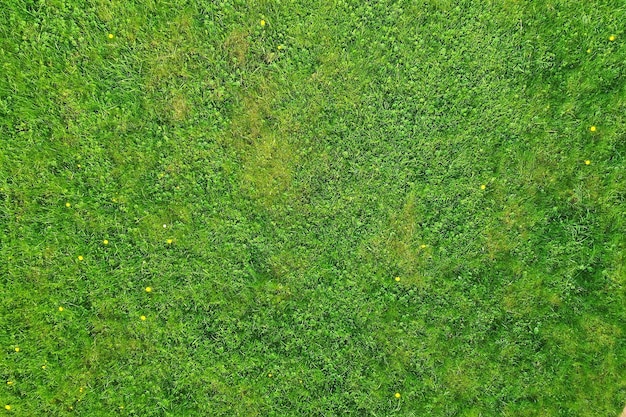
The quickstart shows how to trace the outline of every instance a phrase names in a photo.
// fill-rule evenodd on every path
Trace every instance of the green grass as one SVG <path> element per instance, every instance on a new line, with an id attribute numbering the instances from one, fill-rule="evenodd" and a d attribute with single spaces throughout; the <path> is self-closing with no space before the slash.
<path id="1" fill-rule="evenodd" d="M 526 0 L 310 1 L 223 1 L 7 0 L 0 8 L 0 401 L 2 414 L 16 416 L 543 416 L 616 416 L 626 402 L 626 267 L 626 7 L 622 1 Z"/>

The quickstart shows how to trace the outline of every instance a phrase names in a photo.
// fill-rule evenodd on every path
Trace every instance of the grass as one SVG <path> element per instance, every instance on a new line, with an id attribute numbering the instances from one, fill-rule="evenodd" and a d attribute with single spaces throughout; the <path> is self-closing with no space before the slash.
<path id="1" fill-rule="evenodd" d="M 0 9 L 0 371 L 0 400 L 4 414 L 18 416 L 319 416 L 616 416 L 626 402 L 626 162 L 625 5 L 618 1 L 333 1 L 120 2 L 105 0 L 8 1 Z"/>

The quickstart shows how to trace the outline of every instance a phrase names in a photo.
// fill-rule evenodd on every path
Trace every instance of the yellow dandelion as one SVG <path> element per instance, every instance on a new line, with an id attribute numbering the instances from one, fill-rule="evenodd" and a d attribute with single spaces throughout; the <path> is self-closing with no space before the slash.
<path id="1" fill-rule="evenodd" d="M 14 383 L 14 382 L 9 380 L 8 382 L 7 380 L 7 385 L 13 385 Z"/>
<path id="2" fill-rule="evenodd" d="M 398 282 L 402 279 L 398 276 L 399 277 L 395 277 L 395 281 Z"/>
<path id="3" fill-rule="evenodd" d="M 110 33 L 109 35 L 108 33 L 108 38 L 111 39 L 115 38 L 114 37 L 114 35 Z"/>
<path id="4" fill-rule="evenodd" d="M 80 386 L 79 391 L 81 394 L 84 390 L 84 388 L 82 387 L 81 388 Z"/>
<path id="5" fill-rule="evenodd" d="M 424 249 L 428 246 L 425 244 L 421 244 L 420 247 L 422 249 Z"/>
<path id="6" fill-rule="evenodd" d="M 46 365 L 42 365 L 41 368 L 45 370 L 46 369 Z"/>
<path id="7" fill-rule="evenodd" d="M 590 52 L 592 51 L 590 47 L 589 50 L 588 48 L 586 52 L 588 53 L 592 53 Z"/>
<path id="8" fill-rule="evenodd" d="M 277 49 L 280 50 L 284 49 L 284 46 L 282 45 L 278 45 Z"/>
<path id="9" fill-rule="evenodd" d="M 394 398 L 400 398 L 401 396 L 401 394 L 397 392 L 396 392 L 394 396 L 396 397 Z"/>
<path id="10" fill-rule="evenodd" d="M 486 189 L 486 185 L 484 184 L 480 186 L 480 188 L 481 190 L 485 190 Z"/>
<path id="11" fill-rule="evenodd" d="M 610 35 L 609 37 L 609 41 L 615 41 L 616 38 L 615 35 Z"/>
<path id="12" fill-rule="evenodd" d="M 15 349 L 15 352 L 19 352 L 20 350 L 20 348 L 19 347 L 15 347 L 14 351 Z"/>
<path id="13" fill-rule="evenodd" d="M 77 167 L 80 168 L 81 168 L 81 164 L 77 164 Z"/>
<path id="14" fill-rule="evenodd" d="M 589 160 L 585 160 L 584 163 L 585 161 L 585 165 L 590 165 L 591 161 Z"/>
<path id="15" fill-rule="evenodd" d="M 5 405 L 5 409 L 7 410 L 11 410 L 11 406 L 9 405 Z"/>
<path id="16" fill-rule="evenodd" d="M 271 379 L 272 375 L 271 372 L 270 374 L 269 372 L 268 377 L 270 377 Z"/>
<path id="17" fill-rule="evenodd" d="M 70 206 L 71 208 L 71 203 L 70 202 L 66 202 L 65 206 L 69 208 Z"/>
<path id="18" fill-rule="evenodd" d="M 263 28 L 264 27 L 266 23 L 265 20 L 260 20 L 260 24 Z"/>
<path id="19" fill-rule="evenodd" d="M 591 126 L 590 129 L 591 132 L 596 132 L 597 129 L 596 126 Z"/>
<path id="20" fill-rule="evenodd" d="M 64 308 L 61 306 L 59 306 L 58 309 L 60 312 L 64 311 Z"/>
<path id="21" fill-rule="evenodd" d="M 146 319 L 146 316 L 142 315 L 141 317 L 140 315 L 140 319 L 143 321 L 147 320 Z"/>
<path id="22" fill-rule="evenodd" d="M 173 239 L 168 239 L 166 240 L 167 244 L 171 244 L 170 245 L 173 243 Z"/>
<path id="23" fill-rule="evenodd" d="M 80 261 L 83 261 L 84 259 L 85 258 L 81 255 L 79 255 L 77 259 Z"/>
<path id="24" fill-rule="evenodd" d="M 145 288 L 145 291 L 149 293 L 152 291 L 152 288 L 148 286 L 148 287 Z"/>
<path id="25" fill-rule="evenodd" d="M 105 239 L 104 241 L 103 239 L 103 244 L 106 245 L 108 245 L 109 241 Z"/>

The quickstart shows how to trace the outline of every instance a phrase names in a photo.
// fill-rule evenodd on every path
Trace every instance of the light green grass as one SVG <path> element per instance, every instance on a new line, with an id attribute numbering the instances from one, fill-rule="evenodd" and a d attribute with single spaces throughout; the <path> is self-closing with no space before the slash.
<path id="1" fill-rule="evenodd" d="M 0 9 L 0 406 L 11 405 L 3 414 L 18 416 L 335 416 L 616 416 L 626 403 L 626 88 L 624 83 L 626 6 L 620 1 L 282 1 L 8 1 Z"/>

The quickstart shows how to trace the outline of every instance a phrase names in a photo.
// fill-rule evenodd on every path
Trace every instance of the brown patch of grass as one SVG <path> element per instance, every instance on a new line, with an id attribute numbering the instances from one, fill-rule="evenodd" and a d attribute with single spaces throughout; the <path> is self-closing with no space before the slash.
<path id="1" fill-rule="evenodd" d="M 240 67 L 245 66 L 247 59 L 247 54 L 249 49 L 248 32 L 242 29 L 236 29 L 228 35 L 224 41 L 223 46 L 224 49 L 233 63 Z"/>
<path id="2" fill-rule="evenodd" d="M 425 243 L 421 237 L 419 226 L 420 215 L 415 204 L 415 196 L 412 191 L 407 197 L 402 209 L 396 214 L 392 215 L 389 221 L 389 225 L 382 234 L 372 239 L 365 245 L 368 251 L 373 251 L 379 257 L 390 263 L 398 270 L 400 277 L 399 285 L 414 285 L 421 287 L 427 284 L 427 278 L 424 269 L 431 258 L 431 246 L 422 247 Z"/>
<path id="3" fill-rule="evenodd" d="M 529 316 L 537 313 L 537 310 L 555 308 L 561 305 L 561 300 L 558 295 L 545 287 L 541 276 L 528 274 L 520 272 L 516 281 L 506 287 L 503 297 L 503 304 L 507 312 L 511 313 L 518 316 Z"/>
<path id="4" fill-rule="evenodd" d="M 239 110 L 232 119 L 229 136 L 226 140 L 238 153 L 243 163 L 242 170 L 242 188 L 250 196 L 268 208 L 284 198 L 291 189 L 294 168 L 298 160 L 298 156 L 295 137 L 286 133 L 291 131 L 281 125 L 288 124 L 290 120 L 282 120 L 270 126 L 269 121 L 276 120 L 276 115 L 270 106 L 271 100 L 274 95 L 269 85 L 262 83 L 257 91 L 246 95 L 242 100 L 242 104 Z"/>
<path id="5" fill-rule="evenodd" d="M 179 93 L 174 93 L 171 101 L 172 109 L 172 119 L 175 121 L 181 121 L 185 119 L 189 111 L 189 107 L 188 102 L 184 96 Z"/>
<path id="6" fill-rule="evenodd" d="M 621 336 L 622 332 L 621 329 L 614 325 L 610 324 L 595 316 L 589 316 L 582 320 L 581 321 L 582 326 L 586 333 L 587 339 L 589 343 L 595 346 L 601 346 L 604 348 L 609 348 L 613 347 L 617 339 Z"/>

